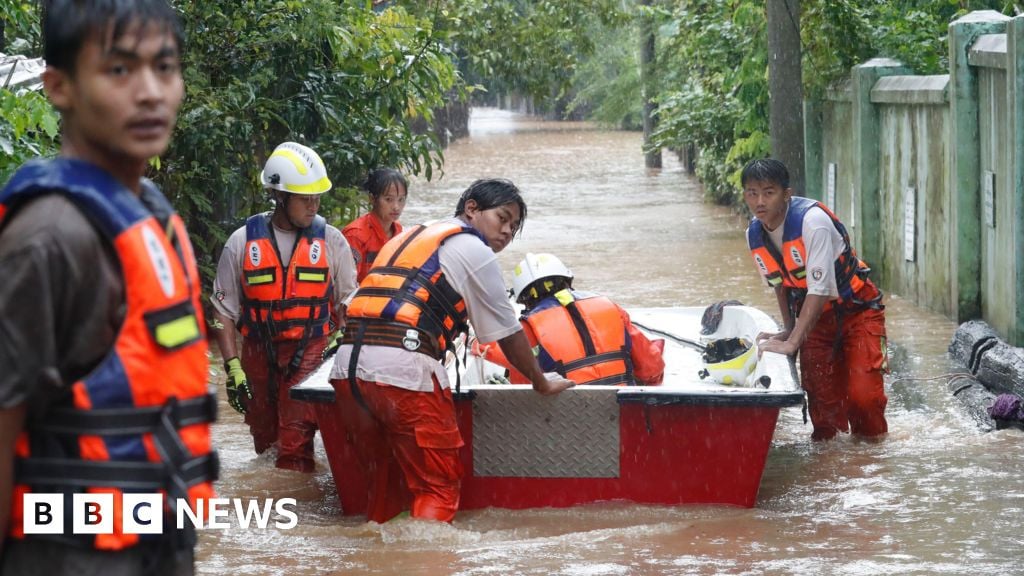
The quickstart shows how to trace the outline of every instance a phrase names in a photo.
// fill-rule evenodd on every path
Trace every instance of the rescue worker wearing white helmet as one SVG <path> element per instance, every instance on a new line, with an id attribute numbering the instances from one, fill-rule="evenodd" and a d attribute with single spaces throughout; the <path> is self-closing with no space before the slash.
<path id="1" fill-rule="evenodd" d="M 261 185 L 273 196 L 274 210 L 252 216 L 229 237 L 219 261 L 211 299 L 218 326 L 213 327 L 225 363 L 227 399 L 231 407 L 245 416 L 257 454 L 277 445 L 276 467 L 310 473 L 314 471 L 313 440 L 318 425 L 311 405 L 289 399 L 288 390 L 321 364 L 324 351 L 337 337 L 337 328 L 344 325 L 344 301 L 356 287 L 356 273 L 349 246 L 341 232 L 317 214 L 322 195 L 332 188 L 323 162 L 314 150 L 292 141 L 280 144 L 268 158 L 260 175 Z M 241 347 L 236 346 L 239 331 L 242 337 Z"/>
<path id="2" fill-rule="evenodd" d="M 529 254 L 515 267 L 513 275 L 513 295 L 525 308 L 520 320 L 542 370 L 556 372 L 580 384 L 605 385 L 661 385 L 664 371 L 663 340 L 650 340 L 631 323 L 628 313 L 609 299 L 597 294 L 572 289 L 574 274 L 554 254 Z M 476 344 L 472 349 L 475 353 L 510 370 L 509 380 L 513 383 L 524 383 L 525 379 L 512 368 L 496 346 Z"/>

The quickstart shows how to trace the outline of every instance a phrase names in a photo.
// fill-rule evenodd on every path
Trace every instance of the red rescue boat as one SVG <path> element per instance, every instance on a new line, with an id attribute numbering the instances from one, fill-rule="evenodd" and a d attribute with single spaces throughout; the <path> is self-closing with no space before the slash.
<path id="1" fill-rule="evenodd" d="M 484 383 L 504 369 L 470 355 L 462 370 L 460 390 L 454 395 L 464 446 L 461 455 L 465 471 L 460 509 L 558 507 L 615 500 L 654 504 L 720 504 L 753 507 L 781 407 L 800 406 L 804 400 L 791 359 L 767 352 L 753 365 L 757 350 L 751 350 L 750 365 L 737 376 L 737 361 L 716 367 L 718 380 L 732 380 L 736 385 L 724 385 L 699 374 L 706 367 L 699 348 L 706 343 L 736 336 L 752 342 L 759 331 L 777 331 L 777 325 L 760 310 L 741 306 L 725 307 L 716 333 L 700 335 L 703 308 L 657 308 L 628 310 L 635 323 L 653 338 L 666 338 L 664 386 L 617 387 L 578 386 L 551 398 L 539 396 L 528 386 Z M 294 398 L 315 403 L 327 455 L 346 515 L 366 512 L 366 480 L 337 414 L 333 387 L 328 383 L 331 361 L 290 392 Z"/>

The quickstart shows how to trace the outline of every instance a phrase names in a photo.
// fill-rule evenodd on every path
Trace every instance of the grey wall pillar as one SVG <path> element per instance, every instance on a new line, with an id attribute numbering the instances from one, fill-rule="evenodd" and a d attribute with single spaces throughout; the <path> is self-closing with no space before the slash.
<path id="1" fill-rule="evenodd" d="M 1013 344 L 1019 346 L 1024 342 L 1024 16 L 1017 16 L 1006 24 L 1007 42 L 1007 98 L 1010 121 L 1008 137 L 1010 149 L 1009 160 L 1009 180 L 1013 188 L 1015 210 L 1014 225 L 1014 263 L 1016 275 L 1016 288 L 1014 329 L 1010 335 Z"/>
<path id="2" fill-rule="evenodd" d="M 954 317 L 959 322 L 981 317 L 980 262 L 981 245 L 980 210 L 980 166 L 978 80 L 977 72 L 968 65 L 968 51 L 979 35 L 1003 32 L 1008 17 L 994 11 L 975 11 L 949 24 L 950 74 L 950 181 L 953 211 L 952 258 L 954 302 Z"/>
<path id="3" fill-rule="evenodd" d="M 823 162 L 823 106 L 821 100 L 805 100 L 803 117 L 804 123 L 804 142 L 805 190 L 796 192 L 803 193 L 806 197 L 821 201 L 825 200 L 824 195 L 824 188 L 825 174 Z"/>
<path id="4" fill-rule="evenodd" d="M 879 155 L 880 143 L 878 110 L 871 101 L 871 91 L 878 79 L 884 76 L 907 74 L 908 70 L 899 61 L 883 58 L 877 58 L 852 68 L 853 135 L 854 141 L 854 211 L 856 225 L 860 227 L 861 246 L 857 247 L 858 256 L 876 270 L 874 281 L 881 285 L 887 284 L 880 264 L 882 256 L 881 243 L 881 222 L 879 176 Z"/>

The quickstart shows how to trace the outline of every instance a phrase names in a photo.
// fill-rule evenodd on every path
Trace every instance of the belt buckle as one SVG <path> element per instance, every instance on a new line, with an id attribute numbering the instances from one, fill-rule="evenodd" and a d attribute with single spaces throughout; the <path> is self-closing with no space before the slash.
<path id="1" fill-rule="evenodd" d="M 414 329 L 406 329 L 405 336 L 402 341 L 403 347 L 410 351 L 416 351 L 420 348 L 421 344 L 418 331 Z"/>

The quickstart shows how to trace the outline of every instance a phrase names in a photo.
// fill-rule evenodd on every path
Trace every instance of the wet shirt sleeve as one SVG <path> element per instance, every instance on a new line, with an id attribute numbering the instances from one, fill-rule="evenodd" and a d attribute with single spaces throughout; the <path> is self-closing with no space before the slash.
<path id="1" fill-rule="evenodd" d="M 357 286 L 356 277 L 356 267 L 352 255 L 351 247 L 342 232 L 332 226 L 327 227 L 326 238 L 334 289 L 335 312 L 337 313 Z"/>
<path id="2" fill-rule="evenodd" d="M 0 407 L 7 408 L 29 402 L 30 416 L 67 391 L 67 385 L 87 374 L 106 354 L 112 344 L 124 315 L 124 293 L 117 258 L 82 213 L 63 197 L 52 195 L 35 200 L 16 212 L 0 237 L 0 270 L 4 271 L 5 282 L 0 282 Z"/>
<path id="3" fill-rule="evenodd" d="M 806 263 L 808 294 L 833 297 L 838 297 L 838 291 L 835 273 L 835 261 L 842 253 L 844 249 L 844 242 L 828 215 L 819 208 L 812 208 L 806 214 L 803 225 L 803 236 L 806 252 Z"/>
<path id="4" fill-rule="evenodd" d="M 245 230 L 244 226 L 232 233 L 225 245 L 219 261 L 211 295 L 211 303 L 218 312 L 236 322 L 240 315 L 240 281 L 242 266 L 242 258 L 245 246 Z"/>
<path id="5" fill-rule="evenodd" d="M 464 298 L 470 321 L 479 340 L 485 342 L 495 342 L 522 329 L 507 293 L 496 256 L 492 250 L 471 234 L 459 234 L 449 239 L 441 246 L 439 258 L 441 267 L 452 286 Z"/>

